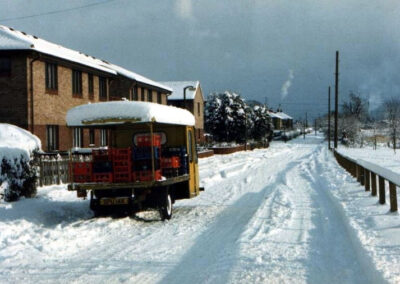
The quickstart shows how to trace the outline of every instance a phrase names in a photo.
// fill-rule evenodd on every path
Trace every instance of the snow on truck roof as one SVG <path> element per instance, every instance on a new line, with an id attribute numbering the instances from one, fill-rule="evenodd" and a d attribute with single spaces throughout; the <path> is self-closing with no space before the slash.
<path id="1" fill-rule="evenodd" d="M 164 85 L 147 78 L 143 76 L 108 62 L 62 46 L 55 44 L 32 35 L 27 34 L 24 32 L 18 31 L 6 26 L 0 25 L 0 50 L 31 50 L 36 51 L 80 64 L 105 72 L 114 75 L 121 75 L 139 82 L 157 87 L 172 92 L 172 89 Z"/>
<path id="2" fill-rule="evenodd" d="M 153 122 L 180 125 L 194 126 L 195 122 L 194 116 L 189 111 L 180 108 L 147 102 L 127 101 L 114 101 L 110 102 L 104 102 L 81 105 L 68 110 L 66 118 L 68 126 L 93 126 L 117 124 L 122 124 L 128 122 L 134 123 L 149 122 Z"/>

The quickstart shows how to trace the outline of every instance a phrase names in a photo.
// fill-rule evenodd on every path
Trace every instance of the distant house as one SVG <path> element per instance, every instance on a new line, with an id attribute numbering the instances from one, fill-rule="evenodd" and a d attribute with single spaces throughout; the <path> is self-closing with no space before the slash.
<path id="1" fill-rule="evenodd" d="M 198 143 L 204 141 L 204 99 L 201 87 L 199 81 L 169 81 L 167 82 L 160 82 L 164 85 L 168 86 L 173 90 L 172 93 L 168 98 L 168 105 L 171 105 L 189 110 L 195 117 L 196 139 Z M 189 88 L 189 86 L 194 87 L 194 89 Z M 186 92 L 183 91 L 186 87 Z"/>
<path id="2" fill-rule="evenodd" d="M 78 52 L 11 28 L 0 25 L 0 122 L 13 124 L 26 129 L 39 137 L 42 142 L 42 148 L 47 151 L 66 150 L 72 146 L 81 147 L 107 145 L 108 135 L 106 130 L 71 129 L 67 128 L 65 118 L 68 109 L 82 104 L 113 100 L 120 100 L 124 97 L 129 100 L 148 101 L 163 104 L 167 104 L 167 96 L 173 91 L 168 87 L 121 67 L 85 54 Z"/>
<path id="3" fill-rule="evenodd" d="M 269 114 L 272 119 L 272 120 L 274 127 L 275 130 L 284 130 L 293 129 L 293 118 L 286 114 L 287 113 L 281 112 L 282 111 L 276 112 L 270 111 Z"/>

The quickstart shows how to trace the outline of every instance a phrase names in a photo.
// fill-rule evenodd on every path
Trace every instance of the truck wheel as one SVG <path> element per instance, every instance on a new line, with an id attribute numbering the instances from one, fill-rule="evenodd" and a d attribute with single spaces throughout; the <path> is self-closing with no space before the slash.
<path id="1" fill-rule="evenodd" d="M 172 199 L 170 194 L 167 190 L 164 194 L 163 192 L 161 197 L 159 210 L 162 221 L 171 219 L 172 215 Z"/>

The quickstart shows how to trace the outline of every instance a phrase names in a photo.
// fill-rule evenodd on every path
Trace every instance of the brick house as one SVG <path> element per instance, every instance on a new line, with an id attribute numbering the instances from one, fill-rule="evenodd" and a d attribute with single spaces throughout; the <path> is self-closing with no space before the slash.
<path id="1" fill-rule="evenodd" d="M 168 98 L 168 105 L 184 108 L 188 110 L 194 115 L 195 119 L 196 137 L 197 143 L 204 142 L 204 99 L 201 86 L 199 81 L 167 81 L 161 83 L 169 87 L 173 90 L 171 95 Z M 186 101 L 183 99 L 186 93 Z M 186 91 L 184 95 L 184 88 L 186 88 Z M 193 89 L 188 86 L 194 87 Z"/>
<path id="2" fill-rule="evenodd" d="M 41 138 L 43 151 L 67 150 L 73 146 L 82 147 L 107 145 L 108 136 L 106 130 L 70 129 L 66 126 L 65 118 L 67 110 L 78 105 L 125 98 L 131 100 L 149 101 L 163 104 L 167 104 L 167 96 L 173 91 L 168 87 L 133 72 L 99 59 L 49 42 L 31 35 L 0 25 L 0 122 L 13 124 L 26 129 Z"/>
<path id="3" fill-rule="evenodd" d="M 281 111 L 275 112 L 270 111 L 269 114 L 272 119 L 272 120 L 274 127 L 275 130 L 286 130 L 293 129 L 293 118 Z"/>

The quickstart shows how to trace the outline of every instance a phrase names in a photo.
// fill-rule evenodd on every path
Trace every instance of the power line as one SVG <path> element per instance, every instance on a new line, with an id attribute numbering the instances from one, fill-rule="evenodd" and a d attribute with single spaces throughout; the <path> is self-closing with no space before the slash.
<path id="1" fill-rule="evenodd" d="M 86 8 L 90 7 L 97 6 L 105 4 L 116 1 L 118 0 L 105 0 L 105 1 L 88 4 L 76 7 L 58 10 L 57 10 L 35 14 L 24 16 L 9 18 L 0 19 L 0 22 L 3 22 L 17 20 L 32 18 L 40 16 L 43 16 L 57 14 L 72 11 Z"/>

